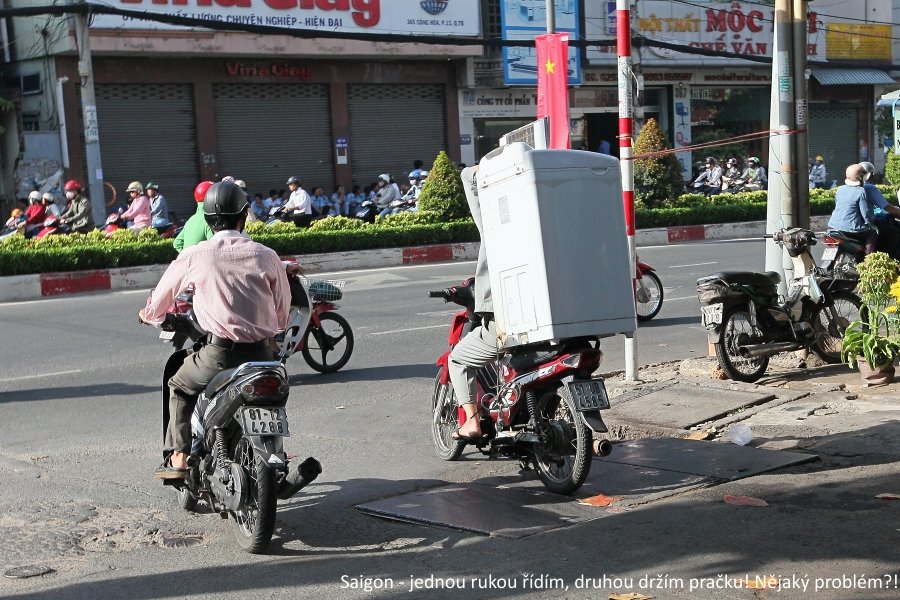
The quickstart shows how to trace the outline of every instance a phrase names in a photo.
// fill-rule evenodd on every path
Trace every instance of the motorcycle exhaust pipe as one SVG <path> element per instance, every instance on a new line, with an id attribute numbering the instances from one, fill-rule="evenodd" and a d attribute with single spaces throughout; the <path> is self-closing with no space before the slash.
<path id="1" fill-rule="evenodd" d="M 308 457 L 293 471 L 289 472 L 279 487 L 276 494 L 279 499 L 285 500 L 291 497 L 299 491 L 317 478 L 322 471 L 319 461 L 312 457 Z"/>
<path id="2" fill-rule="evenodd" d="M 600 440 L 594 440 L 593 445 L 593 452 L 596 456 L 603 457 L 607 456 L 611 453 L 612 449 L 612 445 L 610 441 L 606 439 Z"/>
<path id="3" fill-rule="evenodd" d="M 796 342 L 782 342 L 778 343 L 758 344 L 745 346 L 741 346 L 737 349 L 742 358 L 754 358 L 773 355 L 778 353 L 792 351 L 800 349 L 803 345 Z"/>

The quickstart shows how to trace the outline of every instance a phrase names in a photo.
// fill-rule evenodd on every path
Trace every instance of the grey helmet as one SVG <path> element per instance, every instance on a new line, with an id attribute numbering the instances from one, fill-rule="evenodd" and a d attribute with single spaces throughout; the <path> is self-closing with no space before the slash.
<path id="1" fill-rule="evenodd" d="M 237 215 L 243 212 L 249 205 L 246 194 L 240 187 L 231 182 L 219 182 L 211 186 L 206 193 L 203 205 L 204 216 L 233 215 Z"/>
<path id="2" fill-rule="evenodd" d="M 286 185 L 294 184 L 301 185 L 301 181 L 299 177 L 295 176 L 292 176 L 287 180 Z"/>

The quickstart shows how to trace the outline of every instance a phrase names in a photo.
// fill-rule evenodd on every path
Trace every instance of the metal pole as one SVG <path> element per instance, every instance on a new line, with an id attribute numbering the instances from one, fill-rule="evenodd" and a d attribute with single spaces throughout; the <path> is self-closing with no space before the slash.
<path id="1" fill-rule="evenodd" d="M 808 176 L 807 168 L 809 155 L 808 148 L 808 80 L 806 76 L 807 64 L 807 43 L 808 37 L 807 0 L 793 0 L 793 20 L 792 24 L 793 44 L 793 56 L 792 69 L 795 87 L 795 128 L 798 132 L 793 136 L 794 146 L 794 193 L 796 212 L 796 225 L 805 228 L 810 227 L 810 214 Z"/>
<path id="2" fill-rule="evenodd" d="M 546 15 L 547 33 L 555 33 L 555 13 L 554 0 L 546 0 L 546 7 L 545 9 Z"/>
<path id="3" fill-rule="evenodd" d="M 776 0 L 775 7 L 770 126 L 773 133 L 770 137 L 769 158 L 770 171 L 767 210 L 767 233 L 771 233 L 783 227 L 792 227 L 796 224 L 793 187 L 794 168 L 791 156 L 793 152 L 792 136 L 786 132 L 793 129 L 794 83 L 791 71 L 792 38 L 791 17 L 791 0 Z M 775 271 L 782 275 L 782 282 L 779 288 L 779 293 L 786 293 L 786 281 L 791 277 L 792 267 L 787 254 L 769 239 L 766 243 L 765 269 L 769 271 Z"/>
<path id="4" fill-rule="evenodd" d="M 634 237 L 635 231 L 633 153 L 632 143 L 633 133 L 632 56 L 629 0 L 616 0 L 616 33 L 617 41 L 619 128 L 618 136 L 620 151 L 623 197 L 627 233 L 629 269 L 634 273 L 636 266 Z M 638 361 L 637 332 L 626 334 L 625 345 L 625 381 L 637 381 Z"/>
<path id="5" fill-rule="evenodd" d="M 89 30 L 88 15 L 83 13 L 74 14 L 76 40 L 78 55 L 78 70 L 80 77 L 80 91 L 84 124 L 85 156 L 87 171 L 86 185 L 92 205 L 93 216 L 95 223 L 103 223 L 106 217 L 99 137 L 98 121 L 95 96 Z M 74 4 L 74 0 L 70 0 L 70 4 Z"/>

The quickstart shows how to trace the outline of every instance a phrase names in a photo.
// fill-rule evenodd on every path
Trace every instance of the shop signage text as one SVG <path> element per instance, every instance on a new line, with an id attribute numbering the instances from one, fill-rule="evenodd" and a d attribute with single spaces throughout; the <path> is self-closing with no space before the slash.
<path id="1" fill-rule="evenodd" d="M 371 27 L 379 23 L 380 15 L 380 0 L 261 0 L 255 0 L 259 4 L 263 4 L 275 10 L 309 10 L 318 9 L 328 11 L 350 12 L 353 20 L 359 27 Z M 253 8 L 253 0 L 150 0 L 146 3 L 156 5 L 189 6 L 193 4 L 199 8 L 215 6 L 225 8 Z M 143 4 L 145 0 L 120 0 L 124 4 Z M 326 19 L 333 22 L 327 26 L 341 26 L 340 19 Z M 226 18 L 210 19 L 206 20 L 220 20 L 232 22 L 244 22 Z M 246 19 L 259 19 L 254 15 L 243 15 Z M 255 23 L 250 21 L 250 24 L 270 24 L 261 22 Z"/>
<path id="2" fill-rule="evenodd" d="M 231 77 L 277 77 L 290 78 L 304 80 L 309 80 L 311 75 L 310 68 L 288 63 L 274 63 L 262 65 L 254 64 L 248 64 L 241 62 L 224 62 L 227 75 Z"/>

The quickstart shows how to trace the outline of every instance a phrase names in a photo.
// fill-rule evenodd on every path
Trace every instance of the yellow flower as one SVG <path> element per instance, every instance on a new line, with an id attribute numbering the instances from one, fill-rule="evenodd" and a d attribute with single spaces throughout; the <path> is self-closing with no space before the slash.
<path id="1" fill-rule="evenodd" d="M 885 313 L 892 313 L 890 314 L 896 313 L 898 309 L 898 305 L 893 305 L 885 308 Z"/>

